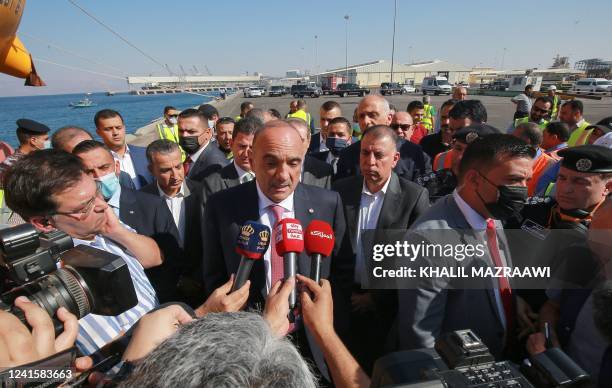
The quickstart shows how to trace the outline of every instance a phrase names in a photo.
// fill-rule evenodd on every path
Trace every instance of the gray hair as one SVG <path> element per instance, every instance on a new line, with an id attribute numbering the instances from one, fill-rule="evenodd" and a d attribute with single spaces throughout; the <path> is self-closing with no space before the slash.
<path id="1" fill-rule="evenodd" d="M 152 164 L 153 154 L 159 154 L 166 155 L 175 152 L 180 152 L 180 149 L 177 143 L 166 139 L 158 139 L 149 144 L 146 149 L 146 157 L 149 164 Z"/>
<path id="2" fill-rule="evenodd" d="M 130 376 L 119 386 L 124 387 L 144 386 L 151 387 L 198 387 L 211 388 L 248 387 L 253 388 L 280 387 L 316 387 L 316 382 L 313 372 L 294 346 L 288 339 L 275 337 L 267 324 L 259 314 L 248 312 L 216 313 L 209 314 L 182 327 L 177 332 L 162 343 L 140 362 Z"/>

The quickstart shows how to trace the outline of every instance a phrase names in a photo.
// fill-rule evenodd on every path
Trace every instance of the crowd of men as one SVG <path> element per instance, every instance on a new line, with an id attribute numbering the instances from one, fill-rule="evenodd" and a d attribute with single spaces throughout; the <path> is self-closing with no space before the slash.
<path id="1" fill-rule="evenodd" d="M 381 356 L 397 350 L 432 348 L 439 335 L 457 329 L 473 329 L 497 359 L 520 359 L 555 345 L 563 349 L 602 386 L 612 385 L 612 321 L 609 295 L 600 291 L 607 278 L 593 276 L 579 289 L 520 290 L 506 276 L 491 280 L 492 287 L 460 290 L 441 278 L 412 289 L 373 289 L 368 286 L 371 244 L 367 231 L 405 230 L 408 241 L 417 237 L 440 243 L 430 230 L 470 231 L 470 237 L 484 242 L 492 264 L 511 268 L 514 257 L 529 253 L 513 251 L 508 229 L 540 231 L 539 235 L 517 245 L 551 255 L 556 262 L 595 267 L 606 275 L 612 255 L 612 116 L 592 125 L 585 121 L 583 104 L 578 100 L 561 101 L 554 93 L 533 99 L 531 86 L 513 100 L 518 109 L 508 130 L 488 126 L 486 107 L 460 87 L 436 110 L 429 99 L 410 102 L 404 110 L 394 107 L 380 94 L 363 97 L 354 112 L 347 112 L 333 99 L 321 104 L 318 131 L 303 99 L 291 102 L 288 116 L 243 101 L 238 117 L 222 117 L 212 104 L 180 111 L 169 105 L 156 129 L 159 137 L 145 148 L 126 144 L 126 126 L 120 112 L 104 108 L 92 119 L 99 142 L 85 129 L 69 125 L 52 132 L 46 125 L 27 119 L 17 120 L 19 148 L 0 165 L 4 206 L 16 213 L 14 223 L 29 222 L 42 232 L 57 230 L 67 233 L 77 245 L 88 245 L 120 256 L 127 263 L 139 303 L 118 316 L 88 315 L 78 320 L 63 307 L 56 314 L 66 330 L 56 339 L 50 334 L 48 316 L 27 299 L 19 298 L 14 304 L 24 311 L 32 333 L 11 313 L 0 311 L 0 356 L 9 367 L 42 359 L 76 344 L 80 354 L 75 367 L 86 370 L 102 347 L 128 331 L 132 336 L 116 379 L 126 386 L 368 386 L 374 363 Z M 302 251 L 297 256 L 297 277 L 285 279 L 282 256 L 274 245 L 277 223 L 284 219 L 297 219 L 305 228 L 316 219 L 331 225 L 335 239 L 332 254 L 321 262 L 321 282 L 311 280 L 311 256 Z M 232 286 L 241 261 L 235 241 L 246 221 L 256 221 L 270 228 L 272 242 L 261 260 L 255 262 L 247 282 L 235 291 Z M 299 311 L 289 310 L 288 295 L 297 288 Z M 571 238 L 558 239 L 555 230 L 571 230 Z M 552 344 L 540 333 L 545 326 L 552 329 Z M 26 353 L 16 342 L 38 344 Z"/>

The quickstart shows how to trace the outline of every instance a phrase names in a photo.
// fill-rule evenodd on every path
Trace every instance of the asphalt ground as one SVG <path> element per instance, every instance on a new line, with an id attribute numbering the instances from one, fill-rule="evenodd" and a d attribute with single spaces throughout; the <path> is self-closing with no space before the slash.
<path id="1" fill-rule="evenodd" d="M 240 94 L 218 108 L 221 116 L 227 116 L 234 117 L 240 113 L 240 104 L 245 101 L 251 101 L 255 107 L 265 109 L 277 109 L 283 116 L 289 112 L 289 103 L 294 99 L 289 95 L 278 97 L 270 97 L 266 96 L 246 99 Z M 474 95 L 467 98 L 479 99 L 485 105 L 488 115 L 488 124 L 498 128 L 504 130 L 511 124 L 515 109 L 515 105 L 510 101 L 510 97 L 480 96 Z M 318 98 L 305 97 L 309 112 L 315 121 L 317 128 L 319 121 L 319 108 L 327 100 L 337 101 L 342 109 L 343 116 L 352 121 L 353 113 L 361 97 L 354 97 L 322 96 Z M 593 123 L 607 116 L 612 116 L 612 97 L 603 97 L 602 100 L 594 100 L 580 99 L 584 104 L 584 115 L 587 121 Z M 423 99 L 421 94 L 405 94 L 401 95 L 386 96 L 389 102 L 394 105 L 400 110 L 405 110 L 410 101 Z M 432 103 L 437 110 L 450 96 L 430 96 Z"/>

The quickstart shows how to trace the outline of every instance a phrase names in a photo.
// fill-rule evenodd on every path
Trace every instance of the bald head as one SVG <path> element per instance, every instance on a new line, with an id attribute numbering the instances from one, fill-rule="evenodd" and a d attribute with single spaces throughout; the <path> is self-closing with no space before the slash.
<path id="1" fill-rule="evenodd" d="M 311 136 L 310 130 L 307 125 L 306 122 L 301 119 L 297 118 L 290 118 L 283 121 L 292 127 L 298 132 L 303 144 L 304 149 L 304 153 L 306 153 L 310 144 Z"/>
<path id="2" fill-rule="evenodd" d="M 251 158 L 251 164 L 255 173 L 258 186 L 266 197 L 275 203 L 279 203 L 288 197 L 295 189 L 300 180 L 302 162 L 304 157 L 302 139 L 297 130 L 285 121 L 277 120 L 266 123 L 263 129 L 256 132 L 253 144 L 253 152 Z"/>
<path id="3" fill-rule="evenodd" d="M 460 87 L 455 87 L 453 90 L 453 97 L 452 95 L 453 100 L 460 101 L 465 100 L 467 96 L 467 90 L 465 87 L 459 86 Z"/>
<path id="4" fill-rule="evenodd" d="M 71 153 L 75 146 L 83 141 L 88 140 L 93 140 L 92 135 L 86 130 L 82 128 L 75 126 L 66 126 L 59 129 L 52 135 L 51 140 L 52 148 L 62 150 Z"/>
<path id="5" fill-rule="evenodd" d="M 377 95 L 372 95 L 363 98 L 359 103 L 357 108 L 358 110 L 358 119 L 360 128 L 362 132 L 367 128 L 376 125 L 390 125 L 393 116 L 391 112 L 389 104 L 387 100 L 381 96 Z"/>

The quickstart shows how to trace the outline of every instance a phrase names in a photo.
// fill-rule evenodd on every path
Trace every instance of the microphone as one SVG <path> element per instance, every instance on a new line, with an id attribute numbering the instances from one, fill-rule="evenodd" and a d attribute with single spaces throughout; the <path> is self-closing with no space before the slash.
<path id="1" fill-rule="evenodd" d="M 299 220 L 290 218 L 280 220 L 276 225 L 276 236 L 275 247 L 278 254 L 284 257 L 284 279 L 286 280 L 296 275 L 297 269 L 297 255 L 302 252 L 304 248 L 303 231 Z M 294 288 L 289 297 L 289 303 L 291 310 L 295 307 L 297 298 L 295 288 Z"/>
<path id="2" fill-rule="evenodd" d="M 263 257 L 270 243 L 270 230 L 266 225 L 251 221 L 247 221 L 241 228 L 237 238 L 235 251 L 242 256 L 231 290 L 232 293 L 243 286 L 249 278 L 253 263 Z"/>
<path id="3" fill-rule="evenodd" d="M 320 271 L 322 258 L 330 256 L 334 248 L 335 238 L 332 227 L 326 222 L 318 220 L 313 220 L 306 229 L 305 238 L 305 250 L 311 257 L 311 278 L 318 284 L 320 280 Z"/>

